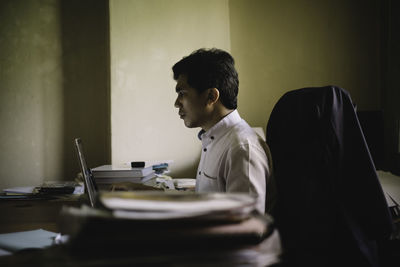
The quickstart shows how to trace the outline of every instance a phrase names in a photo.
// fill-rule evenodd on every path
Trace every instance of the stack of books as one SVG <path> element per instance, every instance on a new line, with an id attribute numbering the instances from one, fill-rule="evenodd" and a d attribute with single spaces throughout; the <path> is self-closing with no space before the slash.
<path id="1" fill-rule="evenodd" d="M 107 190 L 111 188 L 113 184 L 130 182 L 131 183 L 137 183 L 144 184 L 157 177 L 157 175 L 165 172 L 169 168 L 167 163 L 159 164 L 161 163 L 153 164 L 146 164 L 142 166 L 134 167 L 138 165 L 132 163 L 128 165 L 128 164 L 119 166 L 113 165 L 104 165 L 93 168 L 91 170 L 94 180 L 98 188 L 102 190 Z"/>
<path id="2" fill-rule="evenodd" d="M 113 184 L 118 183 L 128 182 L 135 183 L 144 183 L 156 177 L 156 175 L 152 167 L 152 166 L 145 167 L 141 168 L 136 168 L 120 166 L 107 165 L 104 165 L 91 169 L 93 177 L 98 188 L 106 190 L 110 188 Z"/>

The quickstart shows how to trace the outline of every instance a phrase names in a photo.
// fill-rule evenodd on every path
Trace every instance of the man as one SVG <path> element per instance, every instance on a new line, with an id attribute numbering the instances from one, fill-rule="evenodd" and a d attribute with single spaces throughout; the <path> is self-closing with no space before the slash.
<path id="1" fill-rule="evenodd" d="M 201 127 L 198 136 L 202 143 L 202 151 L 196 179 L 196 192 L 243 192 L 251 194 L 257 198 L 257 208 L 260 213 L 268 212 L 272 209 L 274 196 L 274 185 L 271 174 L 271 163 L 269 150 L 265 142 L 240 116 L 237 110 L 238 76 L 234 66 L 234 60 L 230 54 L 218 49 L 199 49 L 176 63 L 173 67 L 174 78 L 177 82 L 176 91 L 178 95 L 174 106 L 179 109 L 179 115 L 188 128 Z"/>

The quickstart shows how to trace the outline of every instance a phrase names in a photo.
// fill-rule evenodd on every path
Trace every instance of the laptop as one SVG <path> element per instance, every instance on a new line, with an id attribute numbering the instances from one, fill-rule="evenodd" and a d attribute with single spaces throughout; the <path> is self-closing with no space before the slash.
<path id="1" fill-rule="evenodd" d="M 86 161 L 84 156 L 83 149 L 82 141 L 79 137 L 74 140 L 79 163 L 84 180 L 86 191 L 88 195 L 89 200 L 92 207 L 96 207 L 95 206 L 97 199 L 97 187 L 94 181 L 91 170 L 87 167 Z"/>

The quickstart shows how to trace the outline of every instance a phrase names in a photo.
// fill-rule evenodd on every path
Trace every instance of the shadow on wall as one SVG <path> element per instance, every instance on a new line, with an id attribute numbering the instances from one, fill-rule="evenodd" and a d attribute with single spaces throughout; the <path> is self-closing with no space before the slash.
<path id="1" fill-rule="evenodd" d="M 60 5 L 61 11 L 61 28 L 63 83 L 63 120 L 63 136 L 63 169 L 64 179 L 69 180 L 73 179 L 79 171 L 79 167 L 73 144 L 74 137 L 81 137 L 85 147 L 89 167 L 110 163 L 111 157 L 110 100 L 110 63 L 109 30 L 109 8 L 107 0 L 89 0 L 85 1 L 75 0 L 62 0 Z"/>
<path id="2" fill-rule="evenodd" d="M 400 107 L 398 104 L 400 97 L 400 92 L 398 84 L 398 79 L 400 70 L 399 66 L 400 54 L 400 35 L 398 34 L 400 27 L 400 17 L 397 15 L 400 10 L 400 2 L 393 0 L 386 0 L 382 2 L 384 7 L 383 16 L 383 29 L 382 31 L 383 41 L 382 45 L 383 49 L 383 66 L 384 66 L 382 74 L 383 80 L 383 102 L 385 121 L 385 160 L 388 164 L 388 170 L 400 176 Z"/>

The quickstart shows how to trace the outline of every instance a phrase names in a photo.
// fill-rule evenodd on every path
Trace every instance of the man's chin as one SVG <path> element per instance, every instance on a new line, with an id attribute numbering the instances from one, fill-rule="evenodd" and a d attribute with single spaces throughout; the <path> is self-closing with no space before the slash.
<path id="1" fill-rule="evenodd" d="M 197 126 L 190 122 L 186 121 L 184 121 L 184 125 L 188 128 L 196 128 Z"/>

